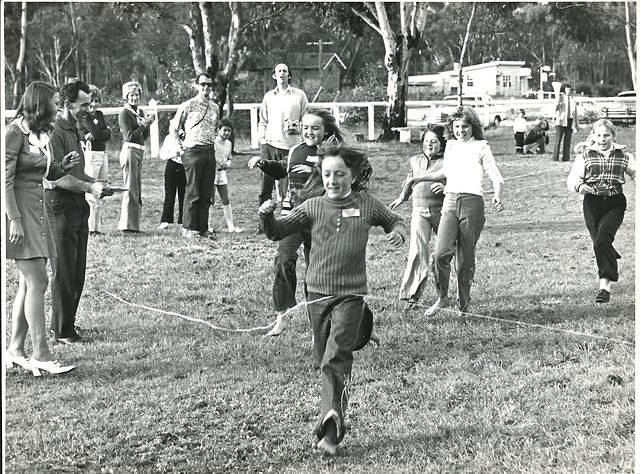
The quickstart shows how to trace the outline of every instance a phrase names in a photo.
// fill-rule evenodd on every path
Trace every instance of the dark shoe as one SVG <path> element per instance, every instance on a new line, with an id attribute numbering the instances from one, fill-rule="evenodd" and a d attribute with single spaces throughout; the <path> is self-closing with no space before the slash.
<path id="1" fill-rule="evenodd" d="M 337 452 L 337 428 L 334 420 L 330 418 L 327 422 L 324 427 L 325 432 L 323 438 L 318 442 L 317 447 L 323 454 L 330 456 L 335 456 Z"/>
<path id="2" fill-rule="evenodd" d="M 64 344 L 71 345 L 83 342 L 82 338 L 78 335 L 73 335 L 75 336 L 67 337 L 61 337 L 57 338 L 57 342 Z"/>
<path id="3" fill-rule="evenodd" d="M 606 303 L 610 301 L 610 292 L 606 290 L 602 289 L 597 293 L 596 299 L 596 303 Z"/>
<path id="4" fill-rule="evenodd" d="M 198 234 L 199 237 L 201 238 L 210 240 L 215 241 L 217 240 L 216 234 L 206 231 L 208 232 L 203 232 Z"/>
<path id="5" fill-rule="evenodd" d="M 91 231 L 90 230 L 89 235 L 94 236 L 105 235 L 102 232 L 98 231 Z"/>

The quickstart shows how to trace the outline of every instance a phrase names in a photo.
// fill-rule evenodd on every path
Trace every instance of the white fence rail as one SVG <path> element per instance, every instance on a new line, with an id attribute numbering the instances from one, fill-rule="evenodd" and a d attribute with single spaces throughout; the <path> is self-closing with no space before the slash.
<path id="1" fill-rule="evenodd" d="M 309 108 L 321 108 L 331 110 L 339 124 L 343 117 L 341 109 L 348 108 L 367 108 L 367 138 L 371 141 L 375 140 L 375 120 L 374 115 L 375 107 L 385 107 L 387 102 L 379 101 L 373 102 L 316 102 L 309 104 Z M 517 109 L 523 108 L 530 114 L 539 114 L 553 106 L 555 99 L 509 99 L 499 100 L 492 101 L 495 106 L 512 114 Z M 251 139 L 251 149 L 259 149 L 258 136 L 258 116 L 260 103 L 236 103 L 233 109 L 237 111 L 249 111 L 250 115 Z M 161 105 L 152 99 L 147 106 L 140 106 L 144 111 L 153 112 L 157 117 L 159 113 L 174 113 L 179 105 Z M 152 156 L 158 157 L 161 140 L 159 134 L 158 120 L 151 125 L 150 132 L 150 146 Z M 406 101 L 407 115 L 411 115 L 411 109 L 434 108 L 442 104 L 442 101 L 435 100 L 431 101 Z M 575 97 L 578 105 L 596 105 L 600 103 L 613 103 L 620 98 L 605 98 Z M 100 109 L 104 115 L 118 115 L 123 107 L 108 107 Z M 15 110 L 5 110 L 5 118 L 12 118 L 15 114 Z"/>

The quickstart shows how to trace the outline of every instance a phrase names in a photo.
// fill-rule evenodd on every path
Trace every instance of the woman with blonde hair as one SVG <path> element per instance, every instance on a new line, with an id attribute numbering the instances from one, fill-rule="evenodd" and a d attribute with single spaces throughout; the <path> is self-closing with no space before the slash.
<path id="1" fill-rule="evenodd" d="M 144 143 L 149 135 L 149 128 L 156 118 L 152 113 L 144 114 L 138 105 L 141 97 L 142 91 L 140 84 L 136 81 L 129 81 L 122 86 L 122 95 L 125 105 L 119 116 L 119 125 L 124 140 L 120 156 L 120 164 L 122 168 L 124 185 L 126 189 L 123 193 L 121 211 L 118 229 L 126 233 L 140 233 L 140 222 L 142 202 L 141 195 L 141 174 L 142 162 L 145 148 Z"/>

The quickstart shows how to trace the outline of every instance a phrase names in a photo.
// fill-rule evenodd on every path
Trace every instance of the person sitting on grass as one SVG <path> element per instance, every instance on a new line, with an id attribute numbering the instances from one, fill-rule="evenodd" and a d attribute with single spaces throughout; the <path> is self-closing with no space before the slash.
<path id="1" fill-rule="evenodd" d="M 279 240 L 289 235 L 305 230 L 311 233 L 311 247 L 306 282 L 309 293 L 307 307 L 314 334 L 314 356 L 321 369 L 322 379 L 320 418 L 316 428 L 317 448 L 326 454 L 334 455 L 345 434 L 344 415 L 348 400 L 348 390 L 355 347 L 364 312 L 363 294 L 367 293 L 366 252 L 369 231 L 372 226 L 381 226 L 388 234 L 388 241 L 399 247 L 405 240 L 406 231 L 402 218 L 389 210 L 379 199 L 354 187 L 362 173 L 366 173 L 365 179 L 358 182 L 366 184 L 371 171 L 366 155 L 354 149 L 343 146 L 319 151 L 319 163 L 325 195 L 309 199 L 293 209 L 291 213 L 278 219 L 272 216 L 277 206 L 271 199 L 262 204 L 259 211 L 265 235 L 272 240 Z"/>
<path id="2" fill-rule="evenodd" d="M 583 212 L 586 226 L 591 236 L 598 269 L 599 289 L 595 299 L 596 303 L 606 303 L 610 301 L 611 282 L 617 282 L 619 277 L 617 260 L 620 256 L 613 246 L 614 238 L 623 221 L 627 203 L 623 190 L 626 174 L 634 181 L 636 172 L 634 156 L 624 151 L 625 146 L 615 143 L 615 128 L 611 121 L 603 118 L 594 123 L 590 138 L 582 145 L 567 179 L 567 189 L 584 195 Z"/>

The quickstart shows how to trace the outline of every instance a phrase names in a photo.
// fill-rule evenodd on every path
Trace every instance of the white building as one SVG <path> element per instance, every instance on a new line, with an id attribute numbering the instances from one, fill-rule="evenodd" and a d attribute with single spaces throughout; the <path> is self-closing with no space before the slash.
<path id="1" fill-rule="evenodd" d="M 524 67 L 525 61 L 492 61 L 492 62 L 463 67 L 463 95 L 488 95 L 494 97 L 524 97 L 530 89 L 531 69 Z M 437 73 L 424 75 L 409 76 L 408 100 L 427 100 L 458 93 L 458 84 L 459 66 L 457 62 L 452 70 Z"/>

